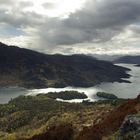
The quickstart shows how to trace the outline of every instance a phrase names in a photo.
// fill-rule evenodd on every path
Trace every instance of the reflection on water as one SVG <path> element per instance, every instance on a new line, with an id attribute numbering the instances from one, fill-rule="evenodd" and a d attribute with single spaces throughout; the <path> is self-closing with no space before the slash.
<path id="1" fill-rule="evenodd" d="M 115 94 L 116 95 L 121 98 L 135 98 L 140 92 L 140 67 L 136 67 L 132 64 L 120 64 L 118 65 L 123 66 L 131 69 L 133 71 L 129 71 L 128 73 L 133 76 L 129 78 L 129 81 L 133 82 L 131 83 L 117 83 L 119 82 L 109 83 L 111 82 L 102 83 L 99 85 L 93 87 L 87 88 L 77 88 L 73 87 L 59 88 L 53 88 L 39 89 L 29 90 L 22 88 L 15 87 L 5 88 L 0 88 L 0 103 L 5 103 L 7 102 L 12 98 L 16 97 L 20 95 L 32 95 L 41 94 L 45 94 L 49 92 L 58 92 L 68 90 L 75 90 L 80 92 L 84 92 L 88 97 L 91 101 L 95 101 L 99 99 L 94 95 L 99 91 L 102 91 Z M 75 101 L 79 101 L 80 103 L 80 100 L 72 100 Z"/>
<path id="2" fill-rule="evenodd" d="M 3 88 L 0 88 L 0 104 L 6 103 L 13 98 L 14 98 L 20 95 L 24 95 L 27 94 L 28 90 L 24 88 L 14 87 L 10 87 L 6 88 L 7 87 Z"/>

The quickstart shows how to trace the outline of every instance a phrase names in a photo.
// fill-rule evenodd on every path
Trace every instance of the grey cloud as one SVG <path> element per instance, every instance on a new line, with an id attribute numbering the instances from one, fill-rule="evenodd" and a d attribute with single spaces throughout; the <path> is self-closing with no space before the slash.
<path id="1" fill-rule="evenodd" d="M 48 25 L 47 23 L 40 28 L 41 34 L 40 33 L 42 43 L 44 40 L 44 44 L 48 44 L 47 43 L 51 46 L 60 45 L 69 45 L 86 42 L 103 42 L 111 40 L 112 37 L 117 35 L 130 25 L 140 21 L 140 1 L 136 0 L 112 0 L 103 0 L 99 2 L 90 1 L 86 3 L 84 8 L 70 15 L 69 18 L 62 20 L 59 19 L 51 20 L 51 25 Z"/>
<path id="2" fill-rule="evenodd" d="M 33 5 L 33 3 L 29 1 L 17 1 L 16 4 L 14 0 L 0 0 L 0 9 L 1 7 L 0 14 L 0 23 L 3 23 L 16 28 L 20 28 L 24 26 L 32 26 L 37 24 L 41 22 L 37 19 L 41 18 L 41 15 L 39 15 L 34 12 L 24 12 L 24 8 L 32 7 Z"/>
<path id="3" fill-rule="evenodd" d="M 6 11 L 0 12 L 0 22 L 2 22 L 18 28 L 34 27 L 37 30 L 35 34 L 31 32 L 32 36 L 35 36 L 39 39 L 31 41 L 36 45 L 38 45 L 38 48 L 43 49 L 47 48 L 51 50 L 56 48 L 62 45 L 67 46 L 78 44 L 83 43 L 102 43 L 111 41 L 112 38 L 118 35 L 129 28 L 130 31 L 129 26 L 140 22 L 140 1 L 138 0 L 98 0 L 92 1 L 94 0 L 89 0 L 82 9 L 79 10 L 74 13 L 70 14 L 69 17 L 65 19 L 45 17 L 32 12 L 24 12 L 17 8 L 17 11 L 13 11 L 7 14 Z M 44 3 L 42 6 L 45 8 L 53 8 L 54 5 L 51 3 Z M 23 5 L 18 3 L 18 7 L 22 7 L 24 8 L 33 5 L 30 3 L 25 3 Z M 134 33 L 138 32 L 136 27 L 131 27 Z M 4 3 L 5 0 L 1 0 L 0 3 Z"/>
<path id="4" fill-rule="evenodd" d="M 7 12 L 3 10 L 3 11 L 0 12 L 0 22 L 3 23 L 8 24 L 6 25 L 12 26 L 16 28 L 22 28 L 26 26 L 32 26 L 32 27 L 37 25 L 41 23 L 42 21 L 37 19 L 41 18 L 41 16 L 33 12 L 19 12 L 14 14 L 12 13 L 5 13 Z"/>
<path id="5" fill-rule="evenodd" d="M 134 26 L 130 26 L 129 29 L 135 34 L 140 36 L 140 25 L 132 25 Z"/>
<path id="6" fill-rule="evenodd" d="M 15 0 L 0 0 L 0 5 L 4 5 L 13 7 L 18 6 L 18 8 L 22 8 L 27 7 L 33 6 L 33 3 L 29 1 L 16 1 L 15 3 Z M 22 9 L 20 9 L 20 10 L 21 10 Z"/>
<path id="7" fill-rule="evenodd" d="M 136 20 L 140 17 L 140 1 L 136 0 L 131 1 L 129 0 L 108 0 L 104 0 L 101 2 L 95 2 L 97 3 L 91 2 L 86 4 L 85 8 L 80 11 L 76 13 L 72 14 L 67 22 L 68 25 L 74 27 L 79 28 L 77 27 L 86 28 L 94 28 L 98 29 L 115 27 L 116 26 L 129 24 Z"/>
<path id="8" fill-rule="evenodd" d="M 33 5 L 33 3 L 29 1 L 27 2 L 28 1 L 24 2 L 26 1 L 21 1 L 20 3 L 19 1 L 19 5 L 18 3 L 19 7 L 23 8 L 32 7 Z"/>
<path id="9" fill-rule="evenodd" d="M 3 5 L 1 4 L 5 5 L 13 3 L 12 2 L 12 0 L 0 0 L 0 4 Z"/>
<path id="10" fill-rule="evenodd" d="M 52 9 L 56 7 L 56 5 L 54 3 L 46 2 L 47 3 L 43 3 L 42 6 L 46 9 Z"/>

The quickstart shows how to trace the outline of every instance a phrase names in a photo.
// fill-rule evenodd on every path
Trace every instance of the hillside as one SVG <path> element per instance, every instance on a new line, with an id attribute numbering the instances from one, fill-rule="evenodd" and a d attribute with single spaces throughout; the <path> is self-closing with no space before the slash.
<path id="1" fill-rule="evenodd" d="M 47 95 L 27 96 L 21 96 L 11 100 L 8 104 L 6 104 L 0 105 L 0 140 L 20 140 L 33 139 L 38 135 L 37 137 L 44 137 L 44 139 L 40 138 L 37 139 L 40 140 L 46 140 L 46 136 L 47 136 L 47 140 L 65 140 L 69 139 L 69 140 L 73 137 L 76 137 L 83 128 L 87 126 L 91 126 L 95 121 L 95 123 L 102 119 L 109 112 L 114 108 L 113 102 L 107 101 L 106 101 L 102 103 L 89 103 L 88 105 L 84 103 L 71 103 L 61 102 L 57 101 L 46 94 Z M 42 135 L 46 132 L 48 133 L 44 136 Z M 120 102 L 116 101 L 117 105 Z"/>
<path id="2" fill-rule="evenodd" d="M 140 96 L 139 96 L 135 99 L 131 99 L 122 104 L 109 113 L 101 122 L 96 125 L 94 125 L 83 130 L 80 134 L 76 140 L 110 140 L 109 138 L 103 139 L 103 137 L 108 136 L 116 132 L 120 127 L 124 120 L 126 116 L 132 114 L 136 114 L 140 113 L 139 111 L 140 105 Z M 114 139 L 116 138 L 110 139 L 112 140 L 116 140 Z M 130 139 L 125 139 L 128 140 Z"/>
<path id="3" fill-rule="evenodd" d="M 125 102 L 124 102 L 118 106 L 111 110 L 107 112 L 106 111 L 100 114 L 97 113 L 96 116 L 97 117 L 93 122 L 91 126 L 89 126 L 83 127 L 82 131 L 80 131 L 76 137 L 71 137 L 76 134 L 73 133 L 75 133 L 73 125 L 67 124 L 63 124 L 56 126 L 50 127 L 47 132 L 37 135 L 34 136 L 30 139 L 28 140 L 45 140 L 46 138 L 50 138 L 47 140 L 56 140 L 54 139 L 63 140 L 61 139 L 70 140 L 116 140 L 116 139 L 118 135 L 118 131 L 123 123 L 123 122 L 128 115 L 130 115 L 134 114 L 139 117 L 140 112 L 139 107 L 140 109 L 140 97 L 139 95 L 136 99 L 132 99 Z M 134 128 L 132 127 L 129 131 L 130 135 L 132 131 Z M 125 138 L 127 139 L 120 139 L 123 140 L 130 140 L 130 138 Z M 107 105 L 104 104 L 104 108 L 106 105 L 106 107 L 109 105 L 105 104 Z M 138 126 L 140 123 L 138 122 L 136 122 L 139 123 Z M 104 110 L 99 110 L 102 111 Z M 135 139 L 138 140 L 140 139 Z"/>
<path id="4" fill-rule="evenodd" d="M 107 101 L 107 100 L 103 101 L 86 104 L 84 102 L 79 104 L 73 103 L 60 102 L 50 97 L 46 94 L 47 95 L 27 96 L 21 96 L 13 99 L 7 104 L 0 105 L 0 139 L 3 140 L 45 140 L 87 140 L 115 140 L 119 129 L 127 115 L 133 114 L 138 115 L 140 114 L 140 95 L 135 99 L 124 100 L 120 99 L 112 100 Z M 128 138 L 124 140 L 129 140 Z"/>
<path id="5" fill-rule="evenodd" d="M 92 86 L 99 83 L 108 81 L 113 82 L 115 81 L 122 82 L 121 78 L 125 78 L 130 76 L 129 75 L 125 73 L 128 69 L 113 65 L 112 63 L 103 61 L 96 60 L 95 58 L 87 56 L 81 55 L 73 55 L 69 56 L 59 55 L 49 55 L 41 53 L 36 52 L 31 50 L 21 48 L 13 46 L 8 46 L 2 43 L 0 43 L 0 86 L 19 86 L 29 88 L 57 87 L 74 86 L 85 87 Z"/>
<path id="6" fill-rule="evenodd" d="M 140 56 L 125 56 L 121 57 L 115 60 L 116 63 L 122 63 L 135 64 L 140 65 Z"/>

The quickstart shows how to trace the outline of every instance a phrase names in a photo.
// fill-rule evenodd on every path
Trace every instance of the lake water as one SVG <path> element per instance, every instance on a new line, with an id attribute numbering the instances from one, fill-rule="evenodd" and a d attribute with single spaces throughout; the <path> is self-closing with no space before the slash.
<path id="1" fill-rule="evenodd" d="M 7 87 L 3 88 L 0 88 L 0 104 L 5 103 L 6 103 L 13 98 L 14 98 L 20 95 L 26 95 L 28 92 L 28 90 L 23 88 L 15 87 L 11 87 L 5 88 Z"/>
<path id="2" fill-rule="evenodd" d="M 54 88 L 38 89 L 28 90 L 24 88 L 14 87 L 4 88 L 0 88 L 0 104 L 5 103 L 6 103 L 12 98 L 14 98 L 20 95 L 30 95 L 45 94 L 49 92 L 58 92 L 68 90 L 75 90 L 80 92 L 84 92 L 88 97 L 89 100 L 93 101 L 97 101 L 99 98 L 94 95 L 99 91 L 103 91 L 108 93 L 112 93 L 116 95 L 121 98 L 135 98 L 140 92 L 140 67 L 137 67 L 132 64 L 116 64 L 118 65 L 126 67 L 131 69 L 132 71 L 127 72 L 132 76 L 126 80 L 128 80 L 133 83 L 120 83 L 116 82 L 112 83 L 108 82 L 102 83 L 99 85 L 93 86 L 95 87 L 83 88 L 68 87 L 64 88 Z M 75 100 L 71 100 L 68 102 L 81 102 L 82 100 L 77 99 Z"/>

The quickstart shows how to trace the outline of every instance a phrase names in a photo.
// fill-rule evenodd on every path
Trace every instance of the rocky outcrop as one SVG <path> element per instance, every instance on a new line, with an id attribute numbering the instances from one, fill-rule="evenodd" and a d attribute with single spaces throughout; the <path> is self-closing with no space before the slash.
<path id="1" fill-rule="evenodd" d="M 130 115 L 126 117 L 124 121 L 119 130 L 118 136 L 117 136 L 116 140 L 140 140 L 140 117 L 138 117 L 134 115 Z"/>

